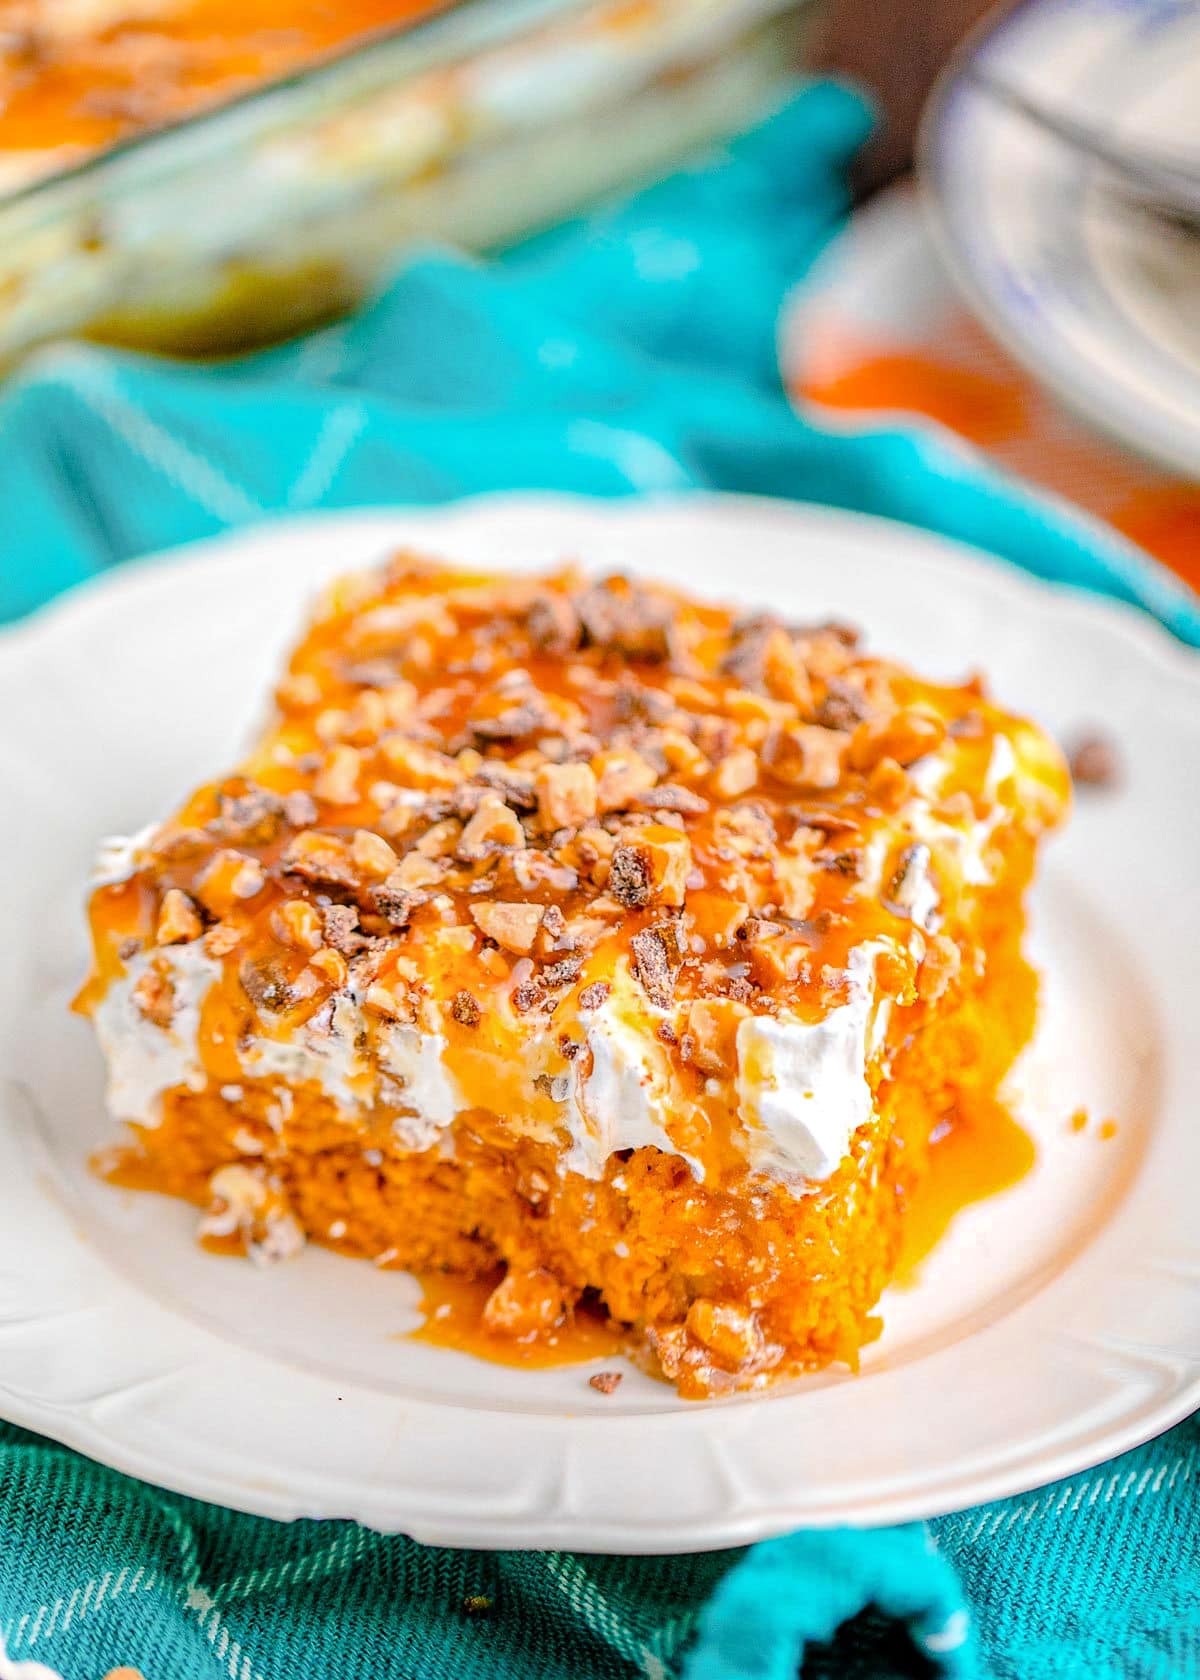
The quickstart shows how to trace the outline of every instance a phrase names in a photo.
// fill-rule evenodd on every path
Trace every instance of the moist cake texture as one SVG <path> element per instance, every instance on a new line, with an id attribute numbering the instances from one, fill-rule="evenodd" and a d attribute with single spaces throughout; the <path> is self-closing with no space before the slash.
<path id="1" fill-rule="evenodd" d="M 715 1394 L 839 1360 L 854 1365 L 896 1261 L 906 1202 L 927 1168 L 930 1138 L 972 1097 L 991 1095 L 1033 1027 L 1036 984 L 1021 954 L 1022 904 L 1039 837 L 1064 814 L 1069 778 L 1044 734 L 991 704 L 978 681 L 938 686 L 862 649 L 852 629 L 738 612 L 623 578 L 497 576 L 462 572 L 403 553 L 378 572 L 341 579 L 325 594 L 278 687 L 275 714 L 248 760 L 157 827 L 106 848 L 90 906 L 95 968 L 81 995 L 109 1063 L 109 1106 L 128 1134 L 103 1167 L 200 1205 L 202 1235 L 270 1263 L 315 1240 L 388 1266 L 498 1277 L 483 1314 L 493 1332 L 522 1339 L 554 1332 L 586 1297 L 628 1330 L 636 1356 L 690 1397 Z"/>

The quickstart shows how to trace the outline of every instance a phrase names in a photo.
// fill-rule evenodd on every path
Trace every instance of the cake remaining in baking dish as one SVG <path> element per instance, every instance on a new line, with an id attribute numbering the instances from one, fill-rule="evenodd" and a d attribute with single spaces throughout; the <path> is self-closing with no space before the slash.
<path id="1" fill-rule="evenodd" d="M 520 1339 L 555 1333 L 586 1297 L 625 1328 L 639 1357 L 689 1396 L 713 1394 L 858 1355 L 897 1257 L 906 1200 L 926 1170 L 930 1138 L 970 1096 L 992 1092 L 1032 1028 L 1036 985 L 1021 955 L 1022 903 L 1039 836 L 1063 816 L 1069 780 L 1058 752 L 1037 729 L 990 704 L 979 683 L 937 686 L 863 650 L 848 627 L 741 615 L 647 583 L 464 573 L 405 554 L 329 589 L 277 688 L 277 713 L 249 759 L 161 825 L 107 849 L 90 905 L 95 969 L 81 996 L 109 1061 L 109 1105 L 130 1136 L 106 1166 L 203 1206 L 202 1233 L 270 1262 L 314 1240 L 397 1267 L 484 1275 L 503 1270 L 483 1312 L 492 1332 Z"/>
<path id="2" fill-rule="evenodd" d="M 254 7 L 234 6 L 228 0 L 1 0 L 0 19 L 0 186 L 18 177 L 23 159 L 31 177 L 85 158 L 135 134 L 173 122 L 303 68 L 376 32 L 398 28 L 445 9 L 453 0 L 340 0 L 336 7 L 319 0 L 255 0 Z"/>

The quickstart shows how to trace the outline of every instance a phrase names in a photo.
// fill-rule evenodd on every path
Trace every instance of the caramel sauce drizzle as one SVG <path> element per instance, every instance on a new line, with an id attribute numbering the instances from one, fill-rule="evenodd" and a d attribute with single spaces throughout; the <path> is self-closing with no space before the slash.
<path id="1" fill-rule="evenodd" d="M 1031 1171 L 1036 1161 L 1036 1148 L 1031 1137 L 1006 1105 L 995 1097 L 974 1094 L 961 1102 L 955 1118 L 931 1144 L 929 1167 L 905 1209 L 901 1255 L 893 1282 L 907 1288 L 919 1283 L 922 1267 L 962 1210 L 1016 1185 Z"/>
<path id="2" fill-rule="evenodd" d="M 599 1358 L 617 1358 L 626 1350 L 627 1338 L 596 1308 L 585 1301 L 577 1305 L 569 1319 L 545 1332 L 519 1339 L 490 1331 L 483 1319 L 483 1306 L 503 1274 L 499 1270 L 485 1277 L 474 1279 L 439 1273 L 424 1274 L 419 1280 L 422 1291 L 420 1306 L 425 1321 L 407 1339 L 464 1353 L 506 1366 L 542 1369 L 585 1363 Z"/>

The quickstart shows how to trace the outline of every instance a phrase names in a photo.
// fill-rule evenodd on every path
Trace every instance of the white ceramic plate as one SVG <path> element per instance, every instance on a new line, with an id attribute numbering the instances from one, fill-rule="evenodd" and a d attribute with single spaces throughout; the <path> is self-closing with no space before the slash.
<path id="1" fill-rule="evenodd" d="M 1200 237 L 1178 234 L 1116 203 L 1097 166 L 997 102 L 962 75 L 950 74 L 935 91 L 922 128 L 922 171 L 939 238 L 952 270 L 991 329 L 1032 372 L 1092 424 L 1174 471 L 1200 478 Z M 1045 106 L 1093 126 L 1111 142 L 1137 147 L 1200 171 L 1200 8 L 1191 0 L 1025 0 L 979 39 L 973 57 L 989 74 Z"/>
<path id="2" fill-rule="evenodd" d="M 487 500 L 444 512 L 321 517 L 278 524 L 119 570 L 0 639 L 4 963 L 0 978 L 0 1413 L 156 1483 L 271 1516 L 348 1516 L 437 1543 L 649 1551 L 725 1546 L 801 1525 L 900 1520 L 1010 1493 L 1091 1464 L 1162 1429 L 1200 1402 L 1198 1057 L 1195 1036 L 1200 835 L 1200 676 L 1195 662 L 1147 621 L 1094 600 L 1048 589 L 950 543 L 895 525 L 809 507 L 731 498 L 612 504 L 544 498 Z M 400 540 L 483 563 L 535 565 L 572 553 L 599 567 L 626 566 L 809 618 L 831 612 L 869 624 L 873 643 L 950 678 L 982 665 L 999 695 L 1063 735 L 1098 723 L 1118 739 L 1129 770 L 1121 792 L 1082 801 L 1071 830 L 1050 849 L 1034 903 L 1035 950 L 1046 976 L 1043 1026 L 1020 1074 L 1023 1116 L 1039 1142 L 1040 1164 L 1018 1187 L 962 1215 L 914 1288 L 885 1301 L 886 1331 L 857 1377 L 830 1372 L 767 1396 L 692 1405 L 631 1369 L 610 1398 L 586 1385 L 587 1368 L 516 1372 L 401 1338 L 415 1322 L 412 1281 L 314 1249 L 272 1273 L 196 1250 L 190 1209 L 94 1182 L 83 1157 L 109 1136 L 91 1031 L 65 1009 L 86 964 L 80 899 L 96 839 L 164 811 L 197 780 L 223 770 L 246 737 L 311 589 L 331 572 L 378 558 Z M 1079 1135 L 1067 1120 L 1082 1105 L 1094 1123 Z M 1094 1122 L 1109 1116 L 1120 1129 L 1102 1142 Z"/>

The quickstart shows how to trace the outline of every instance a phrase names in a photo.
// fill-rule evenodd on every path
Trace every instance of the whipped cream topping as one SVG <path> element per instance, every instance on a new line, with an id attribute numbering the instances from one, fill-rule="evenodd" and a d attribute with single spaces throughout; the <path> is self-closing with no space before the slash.
<path id="1" fill-rule="evenodd" d="M 259 1036 L 241 1054 L 242 1069 L 251 1077 L 280 1079 L 286 1084 L 314 1083 L 341 1108 L 354 1111 L 370 1098 L 373 1076 L 371 1065 L 361 1051 L 364 1021 L 360 1008 L 346 993 L 341 995 L 283 1040 Z"/>
<path id="2" fill-rule="evenodd" d="M 814 1023 L 788 1017 L 750 1016 L 740 1023 L 737 1034 L 737 1092 L 746 1134 L 748 1162 L 757 1170 L 780 1178 L 820 1181 L 830 1177 L 847 1154 L 855 1132 L 871 1118 L 872 1096 L 867 1077 L 868 1056 L 873 1049 L 874 951 L 856 952 L 849 968 L 850 998 Z"/>
<path id="3" fill-rule="evenodd" d="M 125 975 L 111 985 L 93 1013 L 93 1022 L 108 1067 L 107 1102 L 116 1120 L 152 1125 L 159 1122 L 162 1093 L 179 1086 L 201 1091 L 208 1081 L 197 1050 L 201 1007 L 208 992 L 221 976 L 221 965 L 198 944 L 173 947 L 166 968 L 173 990 L 173 1014 L 169 1027 L 149 1023 L 133 996 L 139 983 L 163 953 L 139 952 L 128 962 Z"/>
<path id="4" fill-rule="evenodd" d="M 406 1149 L 423 1150 L 438 1141 L 439 1134 L 448 1129 L 464 1106 L 445 1059 L 447 1042 L 440 1033 L 424 1032 L 411 1024 L 390 1025 L 380 1036 L 378 1043 L 379 1063 L 384 1072 L 401 1086 L 399 1100 L 410 1113 L 400 1115 L 392 1125 L 395 1138 Z"/>
<path id="5" fill-rule="evenodd" d="M 144 853 L 158 831 L 158 824 L 151 823 L 129 836 L 117 835 L 101 840 L 91 878 L 92 888 L 123 883 L 134 875 L 139 867 Z"/>
<path id="6" fill-rule="evenodd" d="M 884 1011 L 875 1009 L 872 948 L 856 953 L 850 968 L 850 997 L 817 1022 L 791 1017 L 748 1016 L 737 1029 L 736 1093 L 744 1126 L 746 1159 L 754 1169 L 791 1182 L 827 1178 L 846 1155 L 855 1131 L 871 1116 L 867 1061 L 880 1049 Z M 397 1023 L 372 1026 L 373 1060 L 363 1052 L 369 1018 L 354 998 L 344 993 L 285 1040 L 259 1035 L 240 1052 L 247 1077 L 313 1084 L 351 1119 L 380 1102 L 402 1110 L 392 1125 L 395 1141 L 403 1149 L 422 1150 L 444 1140 L 464 1105 L 441 1032 Z M 647 1146 L 682 1155 L 699 1179 L 703 1165 L 680 1149 L 671 1132 L 681 1099 L 666 1054 L 654 1035 L 635 978 L 622 963 L 602 1005 L 578 1013 L 578 1028 L 587 1046 L 567 1074 L 552 1082 L 556 1126 L 570 1138 L 564 1168 L 597 1180 L 614 1152 Z M 96 1009 L 95 1024 L 109 1065 L 109 1102 L 116 1118 L 152 1127 L 160 1118 L 162 1093 L 175 1087 L 203 1089 L 207 1081 L 198 1046 L 201 1004 L 220 976 L 220 964 L 195 943 L 135 956 Z M 133 998 L 134 989 L 153 961 L 173 987 L 174 1015 L 168 1028 L 148 1021 Z M 551 1040 L 530 1043 L 529 1083 L 537 1076 Z"/>
<path id="7" fill-rule="evenodd" d="M 295 1256 L 305 1247 L 305 1235 L 283 1198 L 262 1167 L 250 1168 L 237 1162 L 222 1167 L 212 1174 L 209 1186 L 214 1205 L 199 1223 L 199 1235 L 221 1238 L 237 1235 L 242 1237 L 249 1258 L 260 1266 L 271 1266 Z"/>
<path id="8" fill-rule="evenodd" d="M 877 1007 L 872 976 L 878 947 L 866 947 L 850 960 L 850 996 L 816 1022 L 788 1016 L 749 1016 L 738 1025 L 735 1088 L 748 1163 L 756 1170 L 791 1183 L 822 1181 L 836 1170 L 873 1106 L 867 1072 L 885 1037 L 887 1004 Z M 434 1004 L 422 1026 L 378 1022 L 352 992 L 343 992 L 308 1022 L 275 1039 L 267 1028 L 241 1050 L 246 1077 L 316 1085 L 351 1119 L 379 1103 L 399 1110 L 393 1129 L 397 1146 L 418 1151 L 449 1140 L 450 1129 L 464 1105 Z M 564 1168 L 597 1180 L 614 1152 L 648 1146 L 683 1155 L 698 1178 L 703 1165 L 681 1150 L 673 1136 L 681 1099 L 667 1056 L 654 1035 L 655 1014 L 625 963 L 620 963 L 603 1004 L 578 1013 L 576 1030 L 587 1046 L 567 1074 L 544 1081 L 555 1130 L 569 1138 Z M 197 943 L 137 954 L 95 1009 L 95 1026 L 109 1066 L 108 1102 L 116 1118 L 151 1126 L 159 1120 L 161 1094 L 175 1087 L 202 1090 L 208 1081 L 197 1046 L 201 1005 L 222 967 Z M 905 803 L 891 829 L 873 837 L 865 853 L 860 890 L 876 894 L 905 841 L 916 855 L 910 915 L 915 930 L 936 925 L 942 886 L 927 866 L 927 847 L 969 887 L 991 879 L 986 847 L 1006 813 L 1001 802 L 982 820 L 965 828 L 939 819 L 926 800 L 937 793 L 941 765 L 932 759 L 912 772 L 924 798 Z M 154 825 L 133 836 L 104 843 L 98 861 L 97 882 L 118 882 L 132 875 Z M 174 1014 L 167 1028 L 148 1022 L 132 994 L 152 962 L 170 978 Z M 1006 735 L 996 736 L 986 781 L 991 798 L 1025 766 Z M 546 1071 L 552 1040 L 530 1042 L 524 1059 L 528 1085 Z M 548 1136 L 544 1117 L 525 1129 Z"/>
<path id="9" fill-rule="evenodd" d="M 618 1151 L 648 1146 L 679 1153 L 670 1135 L 673 1078 L 664 1051 L 646 1029 L 647 1006 L 624 961 L 614 971 L 611 993 L 598 1008 L 578 1012 L 590 1058 L 581 1056 L 563 1103 L 562 1123 L 572 1138 L 565 1166 L 588 1178 L 600 1178 L 609 1157 Z M 695 1173 L 701 1172 L 698 1163 L 685 1156 Z"/>
<path id="10" fill-rule="evenodd" d="M 915 838 L 936 848 L 940 861 L 953 860 L 964 886 L 988 885 L 995 874 L 987 853 L 997 829 L 1007 818 L 1007 812 L 998 795 L 1004 783 L 1015 776 L 1033 777 L 1035 766 L 1023 766 L 1007 734 L 997 733 L 992 743 L 983 789 L 984 800 L 993 804 L 990 814 L 966 826 L 940 819 L 925 801 L 939 793 L 947 775 L 947 766 L 936 754 L 909 769 L 910 779 L 923 797 L 904 803 L 899 816 L 905 830 Z M 879 836 L 872 849 L 877 883 L 883 867 L 881 848 L 886 846 L 886 836 Z M 936 902 L 926 901 L 925 916 L 936 909 Z M 929 926 L 928 921 L 914 916 L 921 926 Z"/>

